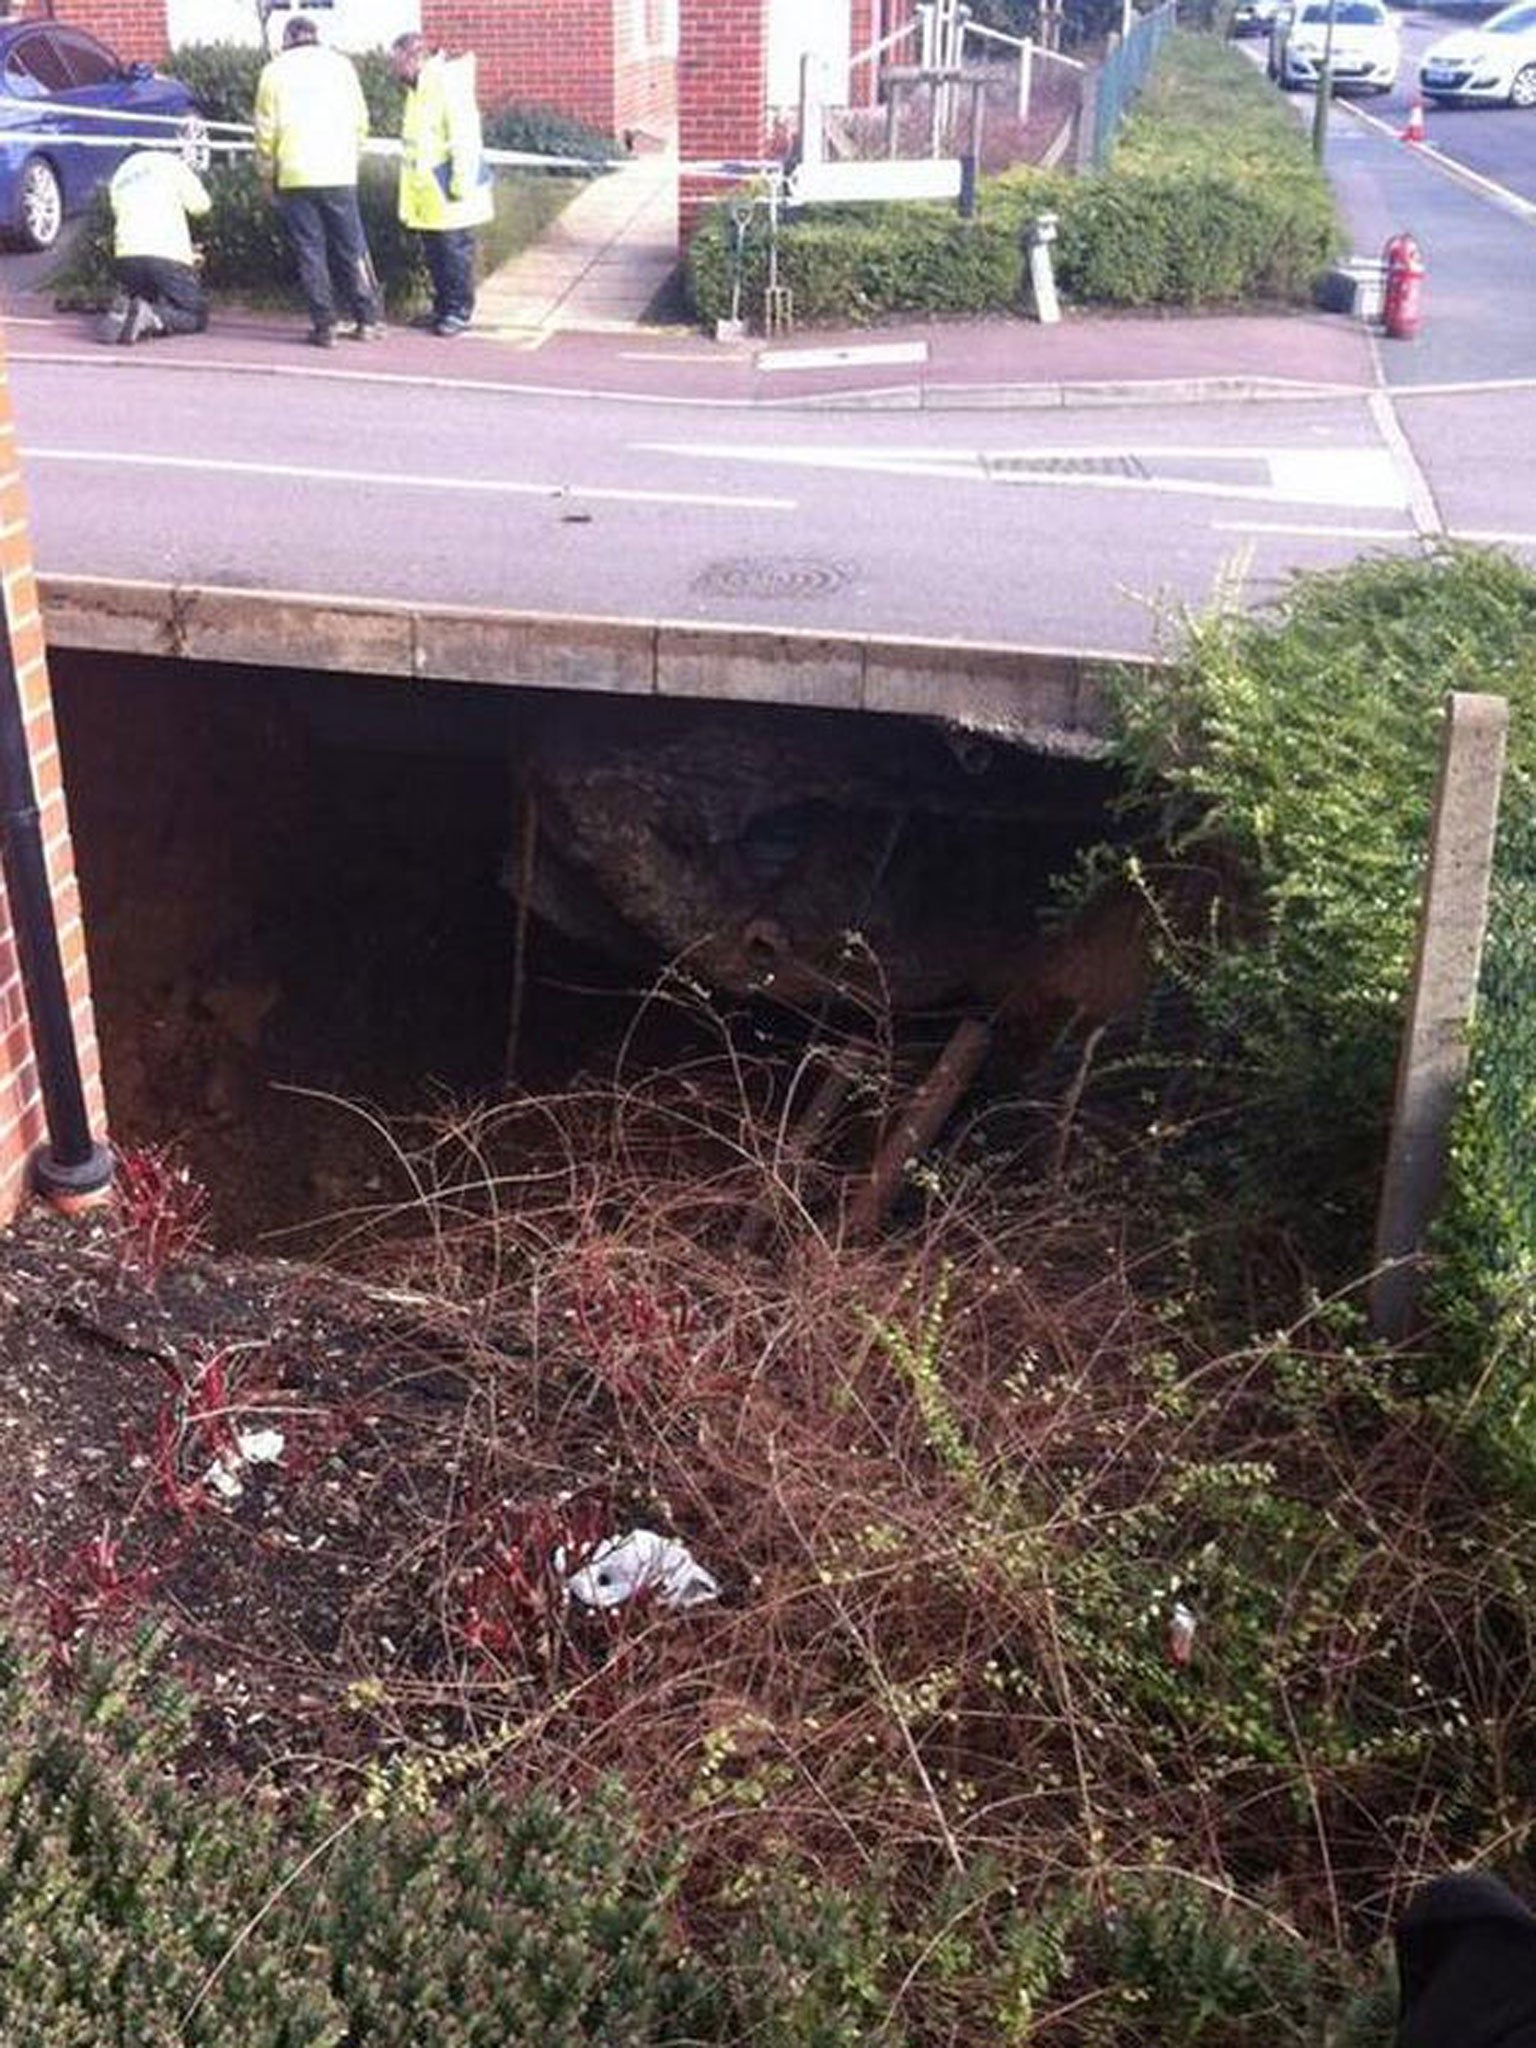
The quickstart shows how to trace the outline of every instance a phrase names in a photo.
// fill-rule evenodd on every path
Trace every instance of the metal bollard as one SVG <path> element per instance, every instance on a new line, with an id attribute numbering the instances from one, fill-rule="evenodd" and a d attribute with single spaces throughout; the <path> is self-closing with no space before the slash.
<path id="1" fill-rule="evenodd" d="M 1035 217 L 1028 230 L 1028 253 L 1031 288 L 1038 320 L 1042 324 L 1056 324 L 1061 318 L 1054 278 L 1051 249 L 1057 235 L 1057 215 L 1050 213 L 1043 213 Z"/>

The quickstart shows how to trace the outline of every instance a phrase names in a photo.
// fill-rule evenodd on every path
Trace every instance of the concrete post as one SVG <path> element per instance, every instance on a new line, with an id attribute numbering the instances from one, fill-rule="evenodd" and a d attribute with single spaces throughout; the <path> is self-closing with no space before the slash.
<path id="1" fill-rule="evenodd" d="M 1393 1122 L 1378 1215 L 1370 1312 L 1375 1331 L 1389 1341 L 1402 1342 L 1414 1328 L 1419 1275 L 1418 1262 L 1442 1189 L 1446 1170 L 1448 1135 L 1468 1063 L 1467 1029 L 1473 1011 L 1484 935 L 1508 723 L 1507 700 L 1490 694 L 1452 693 L 1448 699 L 1414 969 L 1399 1059 Z"/>
<path id="2" fill-rule="evenodd" d="M 807 50 L 801 57 L 800 90 L 800 158 L 803 163 L 819 164 L 825 157 L 823 68 L 820 56 Z"/>

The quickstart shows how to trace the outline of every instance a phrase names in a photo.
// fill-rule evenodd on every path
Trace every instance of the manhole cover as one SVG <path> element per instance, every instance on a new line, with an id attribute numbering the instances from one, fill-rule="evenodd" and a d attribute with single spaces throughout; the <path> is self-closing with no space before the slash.
<path id="1" fill-rule="evenodd" d="M 696 594 L 728 598 L 812 600 L 844 588 L 856 574 L 853 564 L 805 557 L 769 557 L 726 560 L 709 564 L 693 581 L 691 588 Z"/>
<path id="2" fill-rule="evenodd" d="M 1141 458 L 1131 454 L 1099 456 L 1009 456 L 984 458 L 988 473 L 1004 479 L 1037 475 L 1062 476 L 1118 476 L 1146 480 L 1151 473 Z"/>

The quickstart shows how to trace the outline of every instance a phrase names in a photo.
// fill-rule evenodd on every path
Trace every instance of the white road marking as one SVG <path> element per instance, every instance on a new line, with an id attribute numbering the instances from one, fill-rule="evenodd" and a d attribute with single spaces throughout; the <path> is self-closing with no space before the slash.
<path id="1" fill-rule="evenodd" d="M 927 362 L 929 351 L 926 343 L 861 344 L 819 348 L 762 350 L 757 357 L 757 369 L 767 373 L 877 364 L 918 363 Z"/>
<path id="2" fill-rule="evenodd" d="M 1516 192 L 1466 165 L 1444 151 L 1430 139 L 1415 149 L 1420 159 L 1528 223 L 1536 223 L 1536 205 Z M 1399 131 L 1391 124 L 1349 102 L 1339 102 L 1346 113 L 1362 124 L 1395 141 L 1401 139 Z"/>
<path id="3" fill-rule="evenodd" d="M 1396 414 L 1391 394 L 1383 388 L 1370 394 L 1369 408 L 1372 418 L 1406 485 L 1409 509 L 1420 535 L 1433 539 L 1444 534 L 1445 524 L 1431 488 Z"/>
<path id="4" fill-rule="evenodd" d="M 1414 538 L 1412 531 L 1405 527 L 1377 527 L 1329 525 L 1317 523 L 1233 519 L 1212 521 L 1212 531 L 1245 534 L 1355 541 L 1400 541 Z"/>
<path id="5" fill-rule="evenodd" d="M 1262 446 L 1069 446 L 1012 451 L 916 450 L 726 443 L 638 443 L 641 452 L 870 473 L 885 476 L 976 481 L 1013 488 L 1083 489 L 1169 494 L 1276 503 L 1296 502 L 1386 510 L 1409 509 L 1410 489 L 1388 449 L 1364 445 L 1308 450 Z M 1173 476 L 1135 476 L 1027 467 L 1003 471 L 1000 465 L 1105 460 L 1133 455 L 1151 466 L 1193 461 L 1264 464 L 1270 480 L 1264 484 Z"/>
<path id="6" fill-rule="evenodd" d="M 220 477 L 247 476 L 267 481 L 300 481 L 326 484 L 367 485 L 441 491 L 747 510 L 792 512 L 798 508 L 795 499 L 589 486 L 559 481 L 517 481 L 248 462 L 109 451 L 92 451 L 30 446 L 20 451 L 25 461 L 107 467 L 133 467 L 209 474 Z"/>

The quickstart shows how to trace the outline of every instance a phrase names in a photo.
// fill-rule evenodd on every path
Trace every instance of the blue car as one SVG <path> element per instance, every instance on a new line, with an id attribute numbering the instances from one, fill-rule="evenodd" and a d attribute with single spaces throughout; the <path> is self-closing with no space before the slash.
<path id="1" fill-rule="evenodd" d="M 126 63 L 93 36 L 50 19 L 0 26 L 0 232 L 37 251 L 53 246 L 67 217 L 86 207 L 136 140 L 182 135 L 197 116 L 193 95 L 180 81 L 157 74 L 149 64 Z"/>

